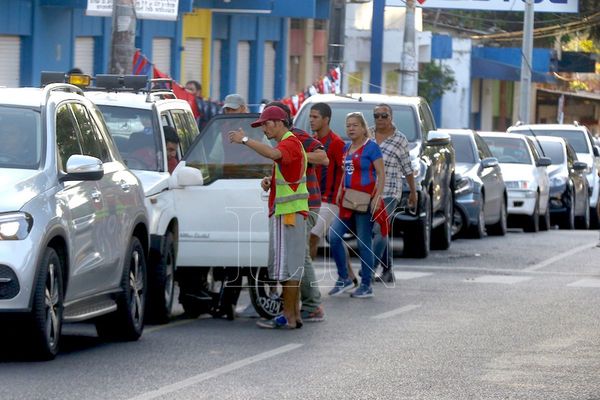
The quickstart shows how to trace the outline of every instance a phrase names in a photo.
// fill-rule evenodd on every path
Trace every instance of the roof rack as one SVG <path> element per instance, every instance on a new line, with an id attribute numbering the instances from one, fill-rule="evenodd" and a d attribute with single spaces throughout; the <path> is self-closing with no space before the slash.
<path id="1" fill-rule="evenodd" d="M 66 83 L 52 83 L 47 85 L 43 89 L 43 93 L 44 103 L 41 104 L 46 104 L 52 92 L 60 91 L 65 92 L 78 94 L 82 96 L 84 95 L 83 90 L 76 86 Z"/>

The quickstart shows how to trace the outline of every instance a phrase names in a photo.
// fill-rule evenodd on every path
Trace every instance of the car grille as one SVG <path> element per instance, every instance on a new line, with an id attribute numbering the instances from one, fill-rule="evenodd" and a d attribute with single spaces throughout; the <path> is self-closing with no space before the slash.
<path id="1" fill-rule="evenodd" d="M 19 292 L 20 288 L 17 276 L 12 269 L 5 265 L 0 265 L 0 300 L 5 300 L 14 298 Z"/>

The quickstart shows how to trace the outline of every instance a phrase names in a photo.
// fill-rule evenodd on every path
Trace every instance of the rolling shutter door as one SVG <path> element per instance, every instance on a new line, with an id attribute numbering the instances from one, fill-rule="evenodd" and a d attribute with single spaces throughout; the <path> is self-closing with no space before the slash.
<path id="1" fill-rule="evenodd" d="M 94 75 L 94 37 L 78 37 L 75 39 L 74 62 L 73 67 L 80 68 L 84 74 Z"/>
<path id="2" fill-rule="evenodd" d="M 202 83 L 203 48 L 203 43 L 204 39 L 196 38 L 187 38 L 184 45 L 185 51 L 184 81 L 195 80 Z"/>
<path id="3" fill-rule="evenodd" d="M 274 99 L 275 77 L 275 46 L 274 42 L 268 41 L 264 43 L 264 64 L 263 87 L 263 93 L 262 97 L 270 101 Z"/>
<path id="4" fill-rule="evenodd" d="M 17 36 L 0 36 L 0 86 L 14 87 L 18 87 L 20 83 L 19 76 L 20 78 L 20 38 Z"/>
<path id="5" fill-rule="evenodd" d="M 237 49 L 237 59 L 236 82 L 236 92 L 239 94 L 248 102 L 249 86 L 250 58 L 250 43 L 247 41 L 239 41 Z"/>
<path id="6" fill-rule="evenodd" d="M 167 38 L 154 38 L 152 41 L 152 61 L 158 70 L 171 76 L 171 39 Z"/>
<path id="7" fill-rule="evenodd" d="M 222 99 L 220 91 L 221 71 L 221 52 L 222 44 L 221 40 L 214 40 L 212 48 L 213 53 L 212 57 L 211 76 L 211 98 L 219 100 Z"/>

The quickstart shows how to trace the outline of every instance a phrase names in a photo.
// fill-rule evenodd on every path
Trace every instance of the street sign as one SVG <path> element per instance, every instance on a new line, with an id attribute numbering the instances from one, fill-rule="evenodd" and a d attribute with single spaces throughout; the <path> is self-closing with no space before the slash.
<path id="1" fill-rule="evenodd" d="M 502 11 L 524 11 L 525 7 L 525 0 L 418 0 L 420 7 L 425 8 L 454 9 L 459 9 L 483 11 L 483 10 Z M 534 12 L 573 13 L 578 13 L 578 0 L 534 0 Z M 404 7 L 406 2 L 403 0 L 386 0 L 386 6 L 393 6 Z"/>
<path id="2" fill-rule="evenodd" d="M 174 21 L 177 19 L 179 0 L 136 0 L 136 17 L 139 19 L 149 19 Z M 113 0 L 88 0 L 87 3 L 86 15 L 91 16 L 95 16 L 108 17 L 112 16 Z"/>

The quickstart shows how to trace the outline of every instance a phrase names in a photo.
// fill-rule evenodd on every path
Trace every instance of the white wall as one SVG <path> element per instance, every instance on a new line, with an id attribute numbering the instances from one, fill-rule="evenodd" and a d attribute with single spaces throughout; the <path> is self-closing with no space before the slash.
<path id="1" fill-rule="evenodd" d="M 465 128 L 469 127 L 470 119 L 470 104 L 471 82 L 470 76 L 471 64 L 471 50 L 472 44 L 470 39 L 463 39 L 452 37 L 452 58 L 448 59 L 442 60 L 442 65 L 447 66 L 454 71 L 454 77 L 456 85 L 453 91 L 446 92 L 442 97 L 442 111 L 441 128 Z"/>

